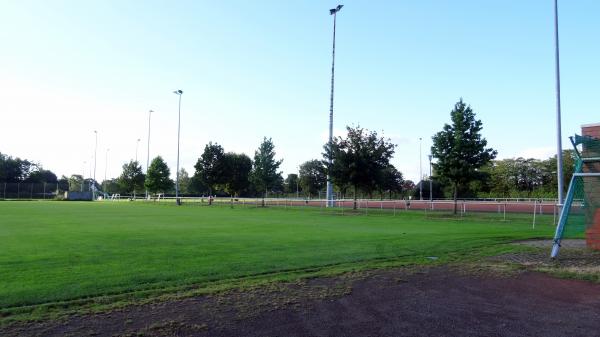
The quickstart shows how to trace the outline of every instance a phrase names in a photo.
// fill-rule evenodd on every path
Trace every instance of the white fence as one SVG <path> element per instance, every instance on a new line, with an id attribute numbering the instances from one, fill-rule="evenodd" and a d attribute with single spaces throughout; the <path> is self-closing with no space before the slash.
<path id="1" fill-rule="evenodd" d="M 353 199 L 335 200 L 332 207 L 327 207 L 327 199 L 275 198 L 235 198 L 181 197 L 182 205 L 203 206 L 253 207 L 311 208 L 334 212 L 347 212 L 358 211 L 367 214 L 381 213 L 392 214 L 404 211 L 439 212 L 453 212 L 455 205 L 453 200 L 395 200 Z M 560 208 L 553 199 L 491 199 L 477 200 L 471 199 L 469 200 L 458 200 L 456 204 L 457 214 L 464 215 L 472 213 L 494 213 L 506 221 L 507 215 L 516 214 L 531 215 L 534 225 L 537 217 L 538 222 L 540 216 L 551 217 L 554 224 Z M 134 199 L 132 196 L 121 196 L 110 199 L 116 201 L 153 202 L 163 204 L 175 204 L 175 197 L 166 197 L 147 199 L 140 197 Z M 581 202 L 574 204 L 573 209 L 581 209 L 582 205 Z"/>

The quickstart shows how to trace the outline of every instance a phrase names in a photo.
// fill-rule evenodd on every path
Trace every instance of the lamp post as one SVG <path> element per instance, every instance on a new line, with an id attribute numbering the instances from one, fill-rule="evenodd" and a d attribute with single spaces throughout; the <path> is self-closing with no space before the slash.
<path id="1" fill-rule="evenodd" d="M 84 161 L 83 164 L 82 183 L 81 181 L 81 192 L 83 192 L 84 183 L 85 179 L 85 169 L 87 161 Z"/>
<path id="2" fill-rule="evenodd" d="M 150 144 L 151 126 L 151 115 L 153 111 L 154 110 L 149 110 L 148 125 L 147 153 L 147 159 L 146 174 L 148 173 L 149 165 L 149 150 Z M 146 200 L 148 197 L 148 191 L 146 188 Z"/>
<path id="3" fill-rule="evenodd" d="M 341 9 L 344 5 L 339 5 L 335 8 L 330 10 L 330 15 L 333 15 L 333 34 L 332 57 L 331 82 L 330 103 L 329 126 L 329 144 L 332 144 L 333 139 L 333 115 L 334 93 L 334 84 L 335 62 L 335 48 L 336 26 L 336 18 L 337 14 Z M 328 169 L 327 180 L 327 187 L 326 191 L 327 205 L 329 207 L 333 207 L 333 186 L 330 174 Z M 332 163 L 332 159 L 329 155 L 329 166 L 331 169 Z"/>
<path id="4" fill-rule="evenodd" d="M 430 154 L 428 155 L 430 172 L 429 177 L 429 198 L 431 203 L 432 201 L 432 155 Z"/>
<path id="5" fill-rule="evenodd" d="M 181 204 L 179 197 L 179 158 L 180 136 L 180 121 L 181 101 L 181 97 L 183 93 L 183 91 L 181 90 L 177 90 L 173 92 L 179 96 L 178 115 L 178 129 L 177 133 L 178 137 L 177 144 L 177 153 L 176 182 L 175 187 L 176 185 L 176 201 L 177 205 Z"/>
<path id="6" fill-rule="evenodd" d="M 138 138 L 136 142 L 136 148 L 135 157 L 135 161 L 137 164 L 138 156 L 138 150 L 140 139 Z"/>
<path id="7" fill-rule="evenodd" d="M 422 181 L 423 177 L 422 170 L 422 139 L 420 136 L 419 141 L 419 165 L 420 171 L 419 182 L 419 186 L 420 200 L 423 200 L 423 196 Z"/>
<path id="8" fill-rule="evenodd" d="M 95 136 L 95 142 L 94 159 L 94 166 L 93 179 L 95 184 L 96 178 L 96 173 L 97 155 L 97 147 L 98 141 L 97 143 L 98 137 L 98 135 L 97 130 L 94 130 Z"/>
<path id="9" fill-rule="evenodd" d="M 106 184 L 107 176 L 107 172 L 108 156 L 109 148 L 106 149 L 105 158 L 105 167 L 104 178 L 104 182 L 102 183 Z M 104 186 L 104 189 L 106 189 L 106 186 Z M 106 193 L 107 191 L 105 190 L 104 192 Z"/>
<path id="10" fill-rule="evenodd" d="M 556 115 L 557 159 L 558 204 L 560 208 L 563 204 L 563 168 L 562 157 L 561 112 L 560 76 L 560 67 L 559 44 L 558 12 L 558 0 L 554 0 L 555 27 L 555 58 L 556 92 Z"/>

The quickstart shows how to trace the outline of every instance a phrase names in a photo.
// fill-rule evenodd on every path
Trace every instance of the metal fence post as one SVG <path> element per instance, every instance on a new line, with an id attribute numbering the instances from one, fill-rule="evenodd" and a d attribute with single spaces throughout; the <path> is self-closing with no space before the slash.
<path id="1" fill-rule="evenodd" d="M 533 221 L 532 228 L 535 229 L 536 219 L 536 212 L 537 204 L 537 200 L 534 200 L 533 217 Z"/>

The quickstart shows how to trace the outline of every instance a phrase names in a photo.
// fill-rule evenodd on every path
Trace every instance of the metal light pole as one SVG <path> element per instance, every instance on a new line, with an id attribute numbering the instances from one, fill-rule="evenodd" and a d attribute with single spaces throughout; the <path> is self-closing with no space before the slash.
<path id="1" fill-rule="evenodd" d="M 423 177 L 422 172 L 422 139 L 420 136 L 419 141 L 419 163 L 420 171 L 419 182 L 419 186 L 420 200 L 423 200 L 422 181 Z"/>
<path id="2" fill-rule="evenodd" d="M 95 136 L 95 143 L 94 160 L 94 170 L 93 174 L 94 184 L 96 181 L 96 173 L 97 155 L 97 147 L 98 141 L 97 143 L 98 138 L 98 134 L 96 130 L 94 130 Z"/>
<path id="3" fill-rule="evenodd" d="M 84 183 L 85 179 L 85 169 L 87 161 L 84 161 L 83 164 L 82 183 L 81 181 L 81 192 L 83 192 Z"/>
<path id="4" fill-rule="evenodd" d="M 179 158 L 180 136 L 180 121 L 181 101 L 181 97 L 183 93 L 183 91 L 181 90 L 177 90 L 173 92 L 179 96 L 178 118 L 178 130 L 177 153 L 176 184 L 176 201 L 177 205 L 181 204 L 179 197 Z"/>
<path id="5" fill-rule="evenodd" d="M 138 160 L 138 151 L 140 139 L 138 138 L 136 142 L 136 146 L 135 159 L 136 164 Z"/>
<path id="6" fill-rule="evenodd" d="M 556 117 L 557 125 L 556 123 L 557 139 L 557 169 L 558 191 L 558 202 L 560 208 L 563 204 L 563 169 L 562 156 L 561 113 L 560 77 L 560 68 L 559 45 L 558 11 L 558 0 L 554 0 L 555 28 L 555 61 L 556 83 Z"/>
<path id="7" fill-rule="evenodd" d="M 90 179 L 88 181 L 88 190 L 91 191 L 92 191 L 92 159 L 94 159 L 94 157 L 92 155 L 90 158 L 89 165 L 89 169 Z"/>
<path id="8" fill-rule="evenodd" d="M 149 165 L 149 151 L 150 143 L 151 125 L 151 115 L 153 111 L 154 110 L 149 110 L 148 126 L 147 153 L 147 159 L 146 174 L 148 173 Z M 148 198 L 148 191 L 146 188 L 146 198 Z"/>
<path id="9" fill-rule="evenodd" d="M 108 156 L 109 148 L 106 149 L 105 160 L 105 165 L 104 180 L 104 184 L 106 184 L 107 176 L 107 172 Z M 106 192 L 106 191 L 107 190 L 103 191 Z M 104 187 L 105 189 L 105 186 Z"/>
<path id="10" fill-rule="evenodd" d="M 430 169 L 429 180 L 429 198 L 431 203 L 432 201 L 432 155 L 428 155 Z"/>
<path id="11" fill-rule="evenodd" d="M 330 104 L 329 125 L 329 144 L 332 144 L 333 138 L 333 115 L 334 93 L 334 84 L 335 62 L 335 48 L 336 26 L 336 18 L 337 14 L 341 9 L 344 5 L 339 5 L 335 8 L 330 10 L 330 15 L 333 15 L 334 18 L 333 23 L 333 36 L 332 57 L 331 80 Z M 326 191 L 327 205 L 329 207 L 333 207 L 333 186 L 329 172 L 328 171 L 327 178 L 327 187 Z M 330 155 L 329 162 L 329 167 L 333 166 L 332 165 L 332 159 Z"/>

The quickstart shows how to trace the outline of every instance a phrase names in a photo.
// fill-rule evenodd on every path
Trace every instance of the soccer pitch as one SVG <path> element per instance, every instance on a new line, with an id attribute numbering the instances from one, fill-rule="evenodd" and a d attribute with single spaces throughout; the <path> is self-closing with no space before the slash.
<path id="1" fill-rule="evenodd" d="M 506 222 L 483 215 L 458 218 L 437 216 L 428 218 L 423 212 L 410 211 L 376 216 L 330 214 L 319 209 L 303 208 L 231 208 L 224 206 L 176 206 L 172 204 L 91 202 L 0 202 L 0 310 L 11 310 L 18 307 L 154 289 L 163 289 L 237 279 L 250 276 L 275 275 L 279 273 L 386 260 L 425 264 L 429 255 L 443 258 L 450 254 L 475 253 L 479 250 L 515 240 L 540 237 L 551 238 L 554 228 L 549 220 L 533 229 L 529 215 Z"/>

